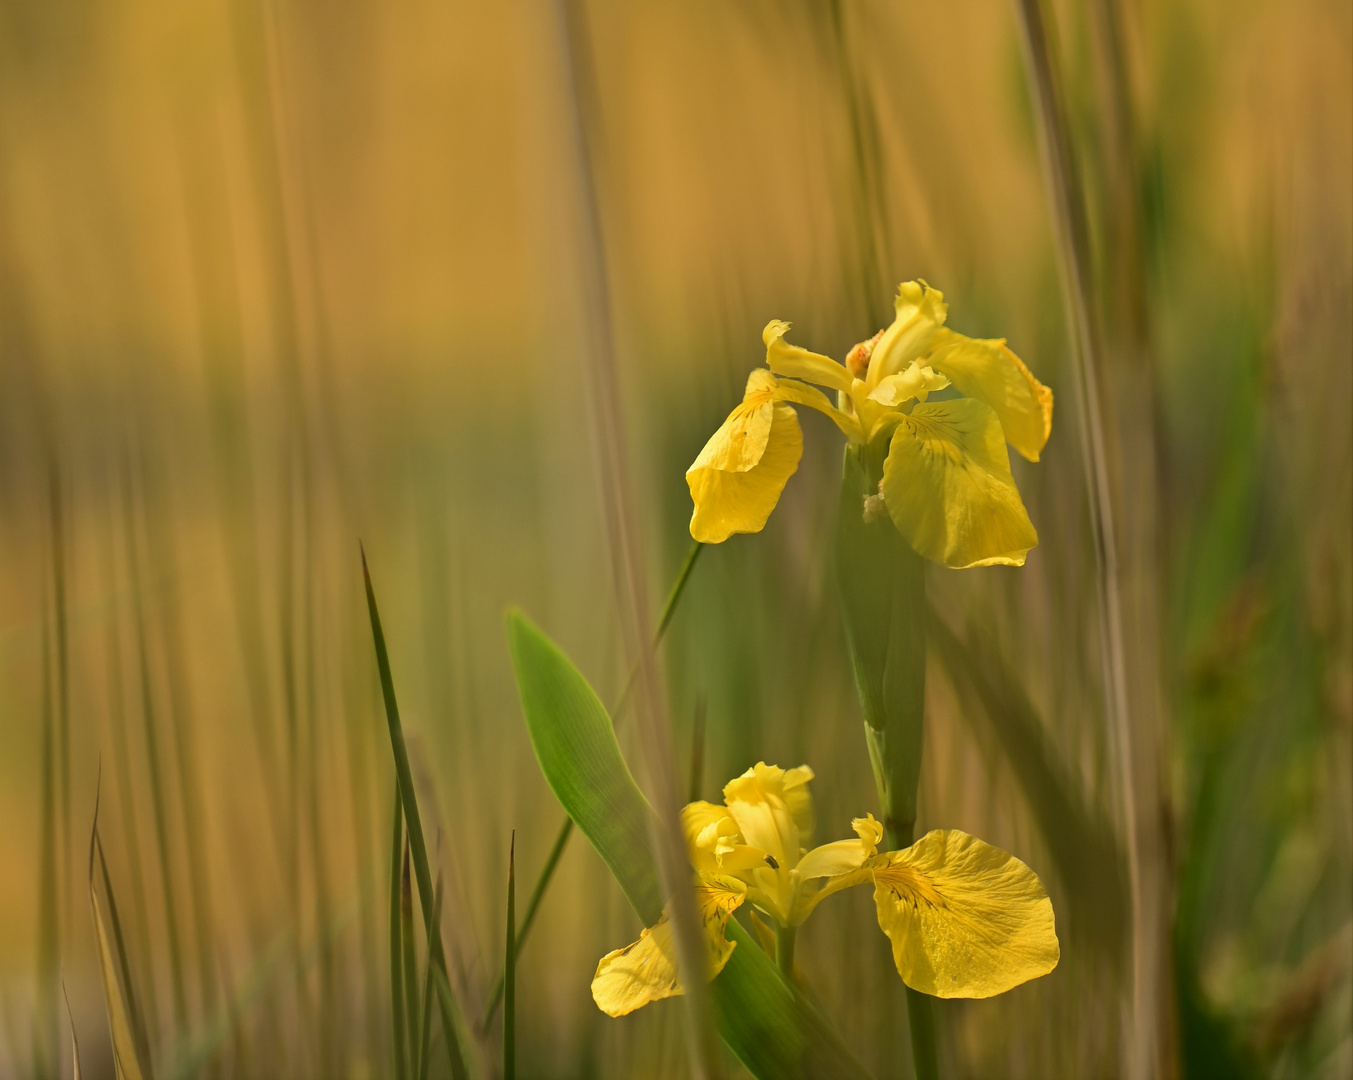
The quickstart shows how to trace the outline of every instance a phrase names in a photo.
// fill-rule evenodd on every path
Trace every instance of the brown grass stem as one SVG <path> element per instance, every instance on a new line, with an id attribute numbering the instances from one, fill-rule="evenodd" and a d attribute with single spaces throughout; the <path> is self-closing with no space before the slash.
<path id="1" fill-rule="evenodd" d="M 601 482 L 611 559 L 620 605 L 621 638 L 629 655 L 639 658 L 638 694 L 635 709 L 641 757 L 653 807 L 654 850 L 676 940 L 679 968 L 683 973 L 691 1066 L 696 1078 L 715 1078 L 723 1072 L 704 976 L 705 948 L 689 883 L 689 862 L 678 819 L 680 792 L 659 666 L 648 638 L 647 585 L 628 469 L 630 459 L 623 429 L 620 382 L 614 337 L 605 247 L 593 160 L 594 126 L 599 116 L 585 12 L 577 2 L 558 0 L 555 7 L 565 90 L 566 125 L 581 228 L 578 247 L 584 308 L 591 427 Z"/>
<path id="2" fill-rule="evenodd" d="M 1153 943 L 1146 940 L 1134 761 L 1128 699 L 1128 681 L 1117 533 L 1101 392 L 1103 357 L 1100 329 L 1094 306 L 1096 292 L 1086 204 L 1073 143 L 1062 100 L 1058 74 L 1040 0 L 1014 0 L 1038 120 L 1039 140 L 1058 244 L 1060 274 L 1067 316 L 1078 424 L 1085 453 L 1086 486 L 1095 552 L 1104 673 L 1105 706 L 1122 807 L 1128 865 L 1132 926 L 1132 983 L 1128 1010 L 1125 1071 L 1130 1080 L 1149 1075 L 1155 1055 L 1147 972 Z"/>

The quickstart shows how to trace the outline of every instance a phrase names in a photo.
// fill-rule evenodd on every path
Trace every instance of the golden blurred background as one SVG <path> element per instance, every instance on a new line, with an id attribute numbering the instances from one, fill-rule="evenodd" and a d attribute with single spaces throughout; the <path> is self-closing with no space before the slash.
<path id="1" fill-rule="evenodd" d="M 85 878 L 95 803 L 158 1075 L 387 1076 L 386 884 L 393 775 L 361 589 L 358 538 L 372 566 L 423 800 L 449 885 L 445 920 L 467 986 L 482 997 L 499 968 L 509 833 L 516 829 L 518 886 L 534 881 L 561 819 L 522 727 L 501 625 L 508 604 L 531 612 L 609 700 L 625 677 L 588 409 L 578 179 L 569 153 L 569 84 L 555 6 L 542 2 L 234 0 L 7 0 L 0 11 L 0 1073 L 21 1077 L 70 1074 L 65 985 L 85 1076 L 113 1075 Z M 1168 1072 L 1185 1077 L 1348 1077 L 1353 1067 L 1353 10 L 1324 0 L 1062 0 L 1050 6 L 1071 129 L 1081 150 L 1110 370 L 1104 398 L 1116 460 L 1141 727 L 1133 734 L 1162 972 L 1151 988 Z M 959 331 L 1005 338 L 1058 396 L 1057 425 L 1041 464 L 1013 466 L 1042 541 L 1023 570 L 928 571 L 945 622 L 1023 686 L 1034 725 L 1010 723 L 953 667 L 932 656 L 920 825 L 963 828 L 1019 853 L 1049 884 L 1064 950 L 1056 973 L 993 1001 L 944 1003 L 938 1014 L 947 1077 L 1119 1076 L 1131 963 L 1119 846 L 1125 825 L 1104 709 L 1085 461 L 1037 123 L 1011 4 L 866 2 L 592 3 L 582 10 L 595 93 L 587 111 L 634 478 L 652 595 L 663 595 L 689 544 L 684 470 L 741 392 L 769 318 L 790 318 L 803 345 L 838 356 L 880 327 L 895 282 L 921 276 L 944 290 Z M 829 570 L 839 448 L 835 432 L 809 418 L 800 470 L 766 531 L 704 552 L 661 653 L 682 760 L 705 711 L 704 796 L 757 760 L 812 765 L 822 828 L 876 808 Z M 517 1023 L 523 1076 L 686 1076 L 677 1006 L 610 1021 L 586 990 L 598 957 L 639 930 L 599 859 L 575 839 L 520 958 Z M 901 986 L 864 894 L 841 898 L 801 938 L 799 963 L 852 1046 L 878 1077 L 911 1076 Z M 1046 776 L 1058 776 L 1072 802 L 1049 801 Z"/>

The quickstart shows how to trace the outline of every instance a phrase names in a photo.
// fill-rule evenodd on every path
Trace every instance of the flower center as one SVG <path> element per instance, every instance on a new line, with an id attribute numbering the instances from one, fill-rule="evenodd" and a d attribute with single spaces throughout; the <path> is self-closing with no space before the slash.
<path id="1" fill-rule="evenodd" d="M 853 377 L 864 380 L 873 351 L 885 331 L 881 330 L 870 339 L 856 344 L 847 355 L 845 365 Z"/>

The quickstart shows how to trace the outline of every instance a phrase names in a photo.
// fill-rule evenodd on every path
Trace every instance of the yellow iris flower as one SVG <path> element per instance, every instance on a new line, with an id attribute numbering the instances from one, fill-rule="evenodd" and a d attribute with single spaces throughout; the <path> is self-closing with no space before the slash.
<path id="1" fill-rule="evenodd" d="M 768 368 L 751 372 L 743 398 L 685 473 L 694 504 L 690 534 L 703 543 L 720 543 L 733 534 L 760 532 L 802 456 L 802 436 L 793 404 L 808 406 L 829 416 L 852 442 L 868 446 L 888 440 L 877 503 L 863 512 L 886 512 L 910 545 L 922 556 L 955 568 L 993 564 L 1021 565 L 1038 539 L 1010 472 L 1007 442 L 1029 461 L 1037 461 L 1051 431 L 1053 397 L 1002 340 L 971 339 L 946 328 L 947 308 L 942 293 L 919 280 L 899 285 L 894 323 L 852 349 L 844 364 L 785 342 L 790 323 L 772 320 L 763 332 Z M 950 387 L 965 397 L 927 403 L 928 394 Z M 837 392 L 835 404 L 817 386 Z"/>
<path id="2" fill-rule="evenodd" d="M 1054 970 L 1060 955 L 1051 903 L 1038 877 L 1019 859 L 959 830 L 933 830 L 904 850 L 878 854 L 884 827 L 870 815 L 852 822 L 857 837 L 808 848 L 815 821 L 807 784 L 814 776 L 808 765 L 788 770 L 760 763 L 724 787 L 724 806 L 695 801 L 682 811 L 682 823 L 695 873 L 698 912 L 707 938 L 707 977 L 719 974 L 736 945 L 724 937 L 728 919 L 746 901 L 783 928 L 799 927 L 823 898 L 850 886 L 873 883 L 878 924 L 890 940 L 897 970 L 907 986 L 932 996 L 981 998 L 995 995 Z M 620 1017 L 648 1003 L 681 993 L 673 932 L 665 912 L 654 927 L 645 929 L 637 942 L 602 957 L 591 985 L 595 1002 L 607 1014 Z"/>

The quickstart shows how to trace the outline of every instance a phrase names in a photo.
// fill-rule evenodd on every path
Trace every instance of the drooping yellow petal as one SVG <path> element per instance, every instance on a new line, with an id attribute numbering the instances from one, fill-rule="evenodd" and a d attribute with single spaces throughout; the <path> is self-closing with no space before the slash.
<path id="1" fill-rule="evenodd" d="M 1038 381 L 1020 359 L 1008 348 L 1004 339 L 972 339 L 945 328 L 936 333 L 926 363 L 949 378 L 957 390 L 966 395 L 986 402 L 997 414 L 1007 441 L 1026 459 L 1036 462 L 1051 432 L 1053 405 L 1053 392 Z"/>
<path id="2" fill-rule="evenodd" d="M 900 284 L 895 302 L 895 319 L 872 348 L 865 381 L 871 390 L 885 377 L 902 371 L 927 350 L 936 333 L 947 319 L 947 306 L 940 291 L 930 287 L 923 280 Z"/>
<path id="3" fill-rule="evenodd" d="M 912 399 L 924 402 L 929 393 L 943 389 L 949 385 L 950 379 L 918 361 L 913 361 L 905 371 L 881 379 L 877 387 L 868 395 L 868 399 L 888 407 L 897 407 Z"/>
<path id="4" fill-rule="evenodd" d="M 594 1001 L 602 1011 L 613 1017 L 623 1016 L 649 1003 L 682 993 L 676 954 L 675 935 L 665 909 L 657 924 L 643 931 L 637 942 L 608 954 L 600 961 L 591 986 Z M 737 879 L 722 876 L 702 875 L 696 886 L 696 906 L 707 947 L 707 978 L 712 978 L 722 971 L 736 944 L 725 939 L 725 930 L 729 917 L 745 898 L 745 886 Z"/>
<path id="5" fill-rule="evenodd" d="M 763 329 L 763 340 L 767 349 L 767 364 L 771 371 L 778 375 L 804 380 L 836 390 L 849 390 L 852 378 L 845 367 L 830 358 L 790 344 L 783 339 L 792 324 L 774 319 Z"/>
<path id="6" fill-rule="evenodd" d="M 1060 955 L 1051 903 L 1038 877 L 1019 859 L 959 830 L 937 830 L 927 834 L 905 851 L 889 853 L 874 870 L 875 899 L 879 925 L 891 940 L 897 969 L 907 986 L 932 996 L 982 998 L 993 996 L 1055 969 Z"/>
<path id="7" fill-rule="evenodd" d="M 802 435 L 794 409 L 774 401 L 775 379 L 770 372 L 758 368 L 749 376 L 745 398 L 710 439 L 686 474 L 694 506 L 690 527 L 692 538 L 703 543 L 721 543 L 734 533 L 759 533 L 773 510 L 789 477 L 795 472 L 802 453 Z"/>
<path id="8" fill-rule="evenodd" d="M 884 468 L 881 490 L 892 522 L 920 555 L 954 568 L 994 564 L 1023 565 L 1027 552 L 1039 542 L 1012 476 L 1001 426 L 991 406 L 973 398 L 917 405 L 909 415 L 899 416 Z"/>
<path id="9" fill-rule="evenodd" d="M 839 409 L 831 403 L 827 396 L 815 387 L 791 378 L 783 378 L 778 380 L 773 400 L 780 402 L 790 402 L 807 406 L 827 415 L 850 440 L 862 442 L 864 435 L 859 419 Z"/>

